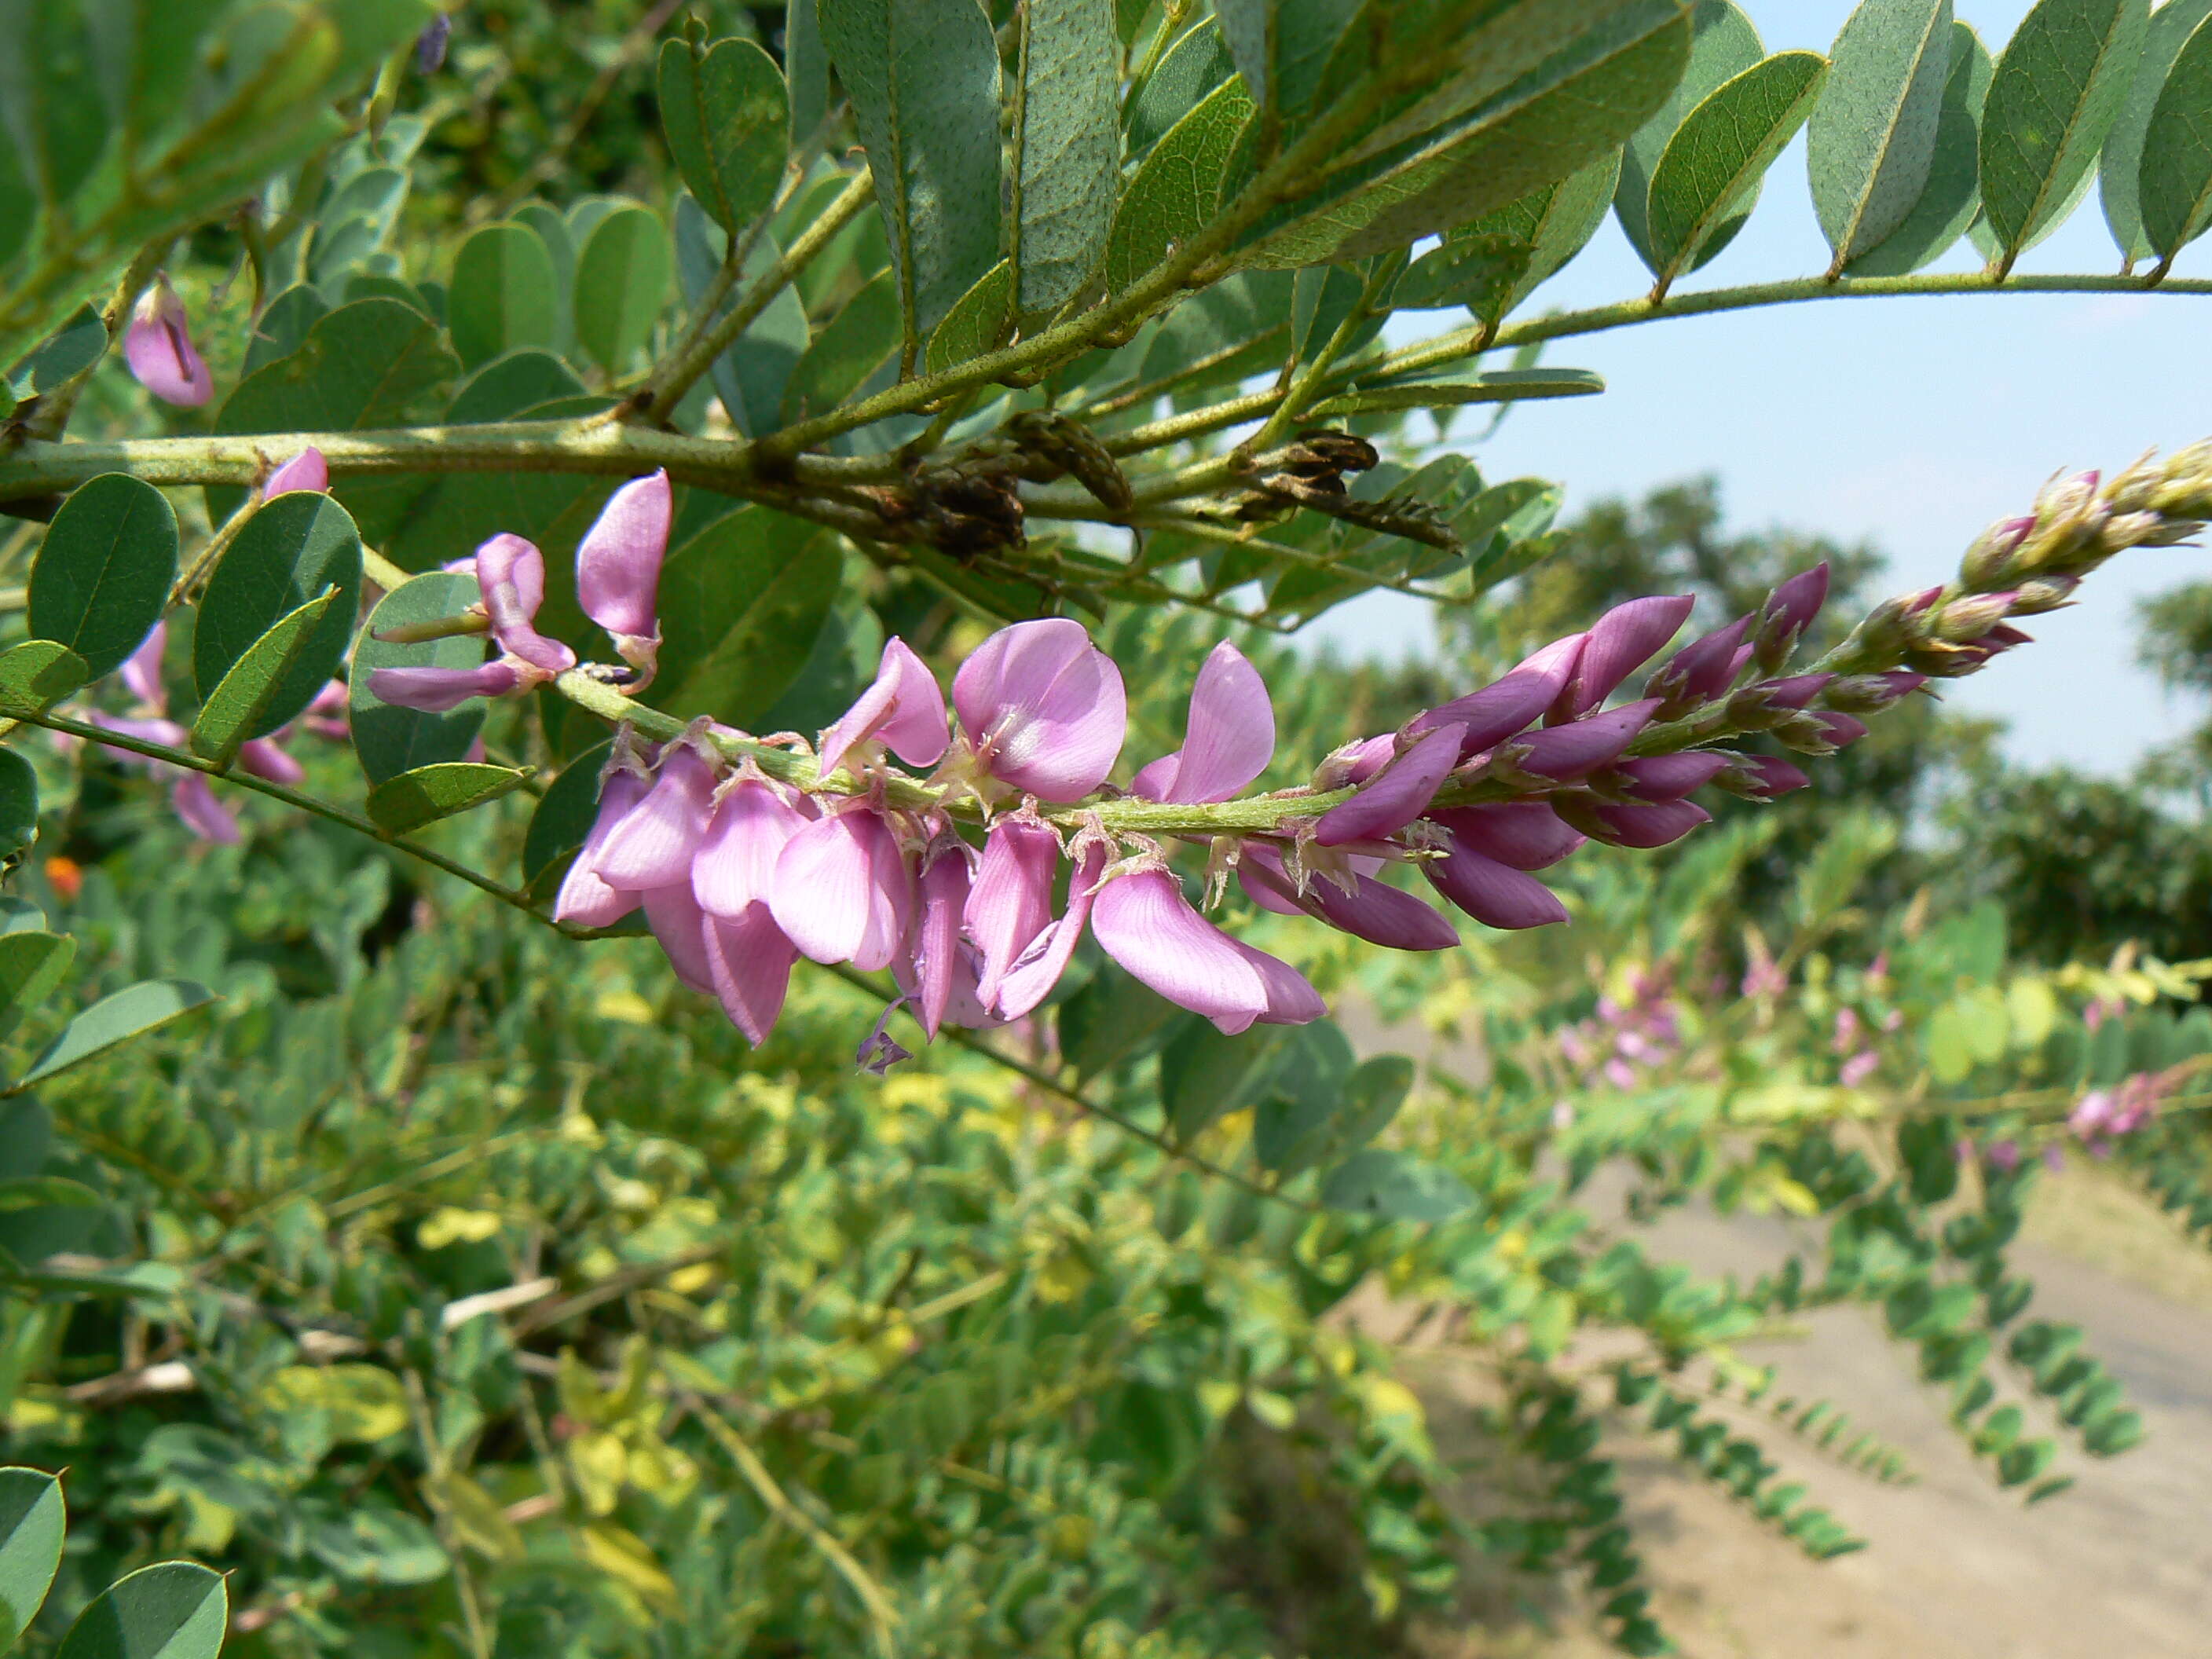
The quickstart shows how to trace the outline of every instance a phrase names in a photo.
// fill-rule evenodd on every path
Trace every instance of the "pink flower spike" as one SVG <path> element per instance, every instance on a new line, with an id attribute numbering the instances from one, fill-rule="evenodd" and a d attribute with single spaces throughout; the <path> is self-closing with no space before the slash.
<path id="1" fill-rule="evenodd" d="M 703 936 L 714 994 L 732 1022 L 756 1048 L 764 1042 L 779 1018 L 787 991 L 791 970 L 799 953 L 775 924 L 768 905 L 756 902 L 733 920 L 708 917 Z"/>
<path id="2" fill-rule="evenodd" d="M 989 830 L 964 908 L 964 927 L 981 953 L 981 963 L 976 994 L 984 1008 L 992 1006 L 1012 964 L 1049 925 L 1052 886 L 1061 850 L 1057 833 L 1041 821 L 1014 815 L 1000 817 Z"/>
<path id="3" fill-rule="evenodd" d="M 163 670 L 167 634 L 166 622 L 157 622 L 149 634 L 118 672 L 125 687 L 142 707 L 158 715 L 166 712 L 167 699 Z"/>
<path id="4" fill-rule="evenodd" d="M 1091 915 L 1110 848 L 1101 840 L 1079 838 L 1070 883 L 1068 907 L 1063 915 L 1036 936 L 998 979 L 994 998 L 983 998 L 984 1006 L 1002 1020 L 1012 1021 L 1027 1016 L 1046 1000 L 1064 973 Z"/>
<path id="5" fill-rule="evenodd" d="M 656 593 L 672 524 L 672 490 L 665 469 L 625 483 L 613 494 L 580 542 L 577 552 L 578 599 L 583 612 L 614 637 L 619 654 L 649 679 L 659 645 Z"/>
<path id="6" fill-rule="evenodd" d="M 1257 671 L 1232 642 L 1223 641 L 1212 650 L 1197 675 L 1189 702 L 1183 747 L 1143 769 L 1132 784 L 1132 793 L 1162 802 L 1199 804 L 1224 800 L 1238 793 L 1264 772 L 1274 752 L 1275 726 L 1269 693 Z"/>
<path id="7" fill-rule="evenodd" d="M 1127 726 L 1126 696 L 1120 670 L 1092 642 L 1080 624 L 1063 617 L 1019 623 L 994 633 L 963 662 L 954 678 L 953 702 L 983 770 L 1016 789 L 1051 802 L 1077 801 L 1103 784 L 1119 756 Z"/>
<path id="8" fill-rule="evenodd" d="M 1638 801 L 1650 804 L 1679 800 L 1709 783 L 1731 764 L 1731 756 L 1709 750 L 1620 760 L 1607 775 L 1607 781 L 1614 782 Z"/>
<path id="9" fill-rule="evenodd" d="M 1358 841 L 1380 840 L 1395 834 L 1425 813 L 1446 777 L 1458 763 L 1462 749 L 1461 728 L 1448 726 L 1430 730 L 1348 799 L 1322 815 L 1316 826 L 1314 839 L 1323 847 Z"/>
<path id="10" fill-rule="evenodd" d="M 1617 758 L 1650 722 L 1659 703 L 1648 699 L 1589 715 L 1567 724 L 1535 732 L 1521 740 L 1528 745 L 1529 753 L 1516 763 L 1522 770 L 1559 781 L 1573 781 Z"/>
<path id="11" fill-rule="evenodd" d="M 283 494 L 296 492 L 327 493 L 329 486 L 328 465 L 321 452 L 312 445 L 274 471 L 263 485 L 263 499 L 272 499 Z"/>
<path id="12" fill-rule="evenodd" d="M 1589 636 L 1578 633 L 1545 646 L 1492 684 L 1437 707 L 1415 720 L 1407 729 L 1416 735 L 1443 725 L 1458 724 L 1463 726 L 1462 758 L 1469 757 L 1523 730 L 1555 701 L 1572 675 Z"/>
<path id="13" fill-rule="evenodd" d="M 1301 900 L 1273 849 L 1249 844 L 1237 866 L 1240 883 L 1256 904 L 1281 915 L 1310 915 L 1339 930 L 1385 948 L 1409 951 L 1432 951 L 1451 948 L 1460 942 L 1455 928 L 1433 908 L 1410 895 L 1364 874 L 1354 875 L 1355 892 L 1348 893 L 1326 876 L 1315 878 Z"/>
<path id="14" fill-rule="evenodd" d="M 906 941 L 915 904 L 915 873 L 890 826 L 872 809 L 857 801 L 797 832 L 779 857 L 770 904 L 776 923 L 802 953 L 817 963 L 848 962 L 866 972 L 890 967 Z"/>
<path id="15" fill-rule="evenodd" d="M 267 737 L 246 740 L 240 747 L 236 759 L 241 769 L 267 781 L 286 786 L 295 786 L 303 781 L 307 774 L 301 763 Z"/>
<path id="16" fill-rule="evenodd" d="M 693 864 L 706 838 L 716 781 L 712 768 L 692 743 L 680 740 L 672 743 L 663 754 L 657 777 L 641 800 L 611 828 L 594 860 L 595 872 L 611 888 L 643 893 L 681 884 L 690 901 Z"/>
<path id="17" fill-rule="evenodd" d="M 1709 812 L 1692 801 L 1679 799 L 1659 804 L 1624 805 L 1595 805 L 1590 808 L 1596 819 L 1607 827 L 1613 844 L 1632 848 L 1650 849 L 1669 845 L 1711 819 Z"/>
<path id="18" fill-rule="evenodd" d="M 1517 871 L 1538 871 L 1559 862 L 1584 843 L 1587 837 L 1561 819 L 1549 804 L 1540 800 L 1509 802 L 1449 810 L 1435 815 L 1436 821 L 1449 829 L 1459 845 Z"/>
<path id="19" fill-rule="evenodd" d="M 688 881 L 643 891 L 640 901 L 653 933 L 680 981 L 689 988 L 713 995 L 714 989 L 707 935 L 714 923 L 697 905 Z"/>
<path id="20" fill-rule="evenodd" d="M 610 832 L 627 817 L 652 787 L 650 779 L 640 771 L 619 766 L 604 776 L 598 812 L 584 842 L 570 865 L 557 895 L 553 913 L 556 920 L 593 927 L 609 927 L 639 907 L 635 891 L 620 891 L 607 885 L 596 873 L 593 864 Z"/>
<path id="21" fill-rule="evenodd" d="M 818 769 L 825 776 L 836 770 L 854 746 L 879 740 L 912 766 L 934 766 L 950 744 L 950 729 L 940 689 L 926 664 L 902 640 L 894 636 L 885 643 L 876 679 L 840 720 L 820 736 Z"/>
<path id="22" fill-rule="evenodd" d="M 189 771 L 178 778 L 172 788 L 171 797 L 173 808 L 186 827 L 205 840 L 223 845 L 235 845 L 241 838 L 241 830 L 236 817 L 216 796 L 204 775 Z"/>
<path id="23" fill-rule="evenodd" d="M 164 276 L 138 301 L 125 332 L 124 356 L 131 374 L 155 398 L 179 407 L 199 407 L 210 401 L 213 387 L 208 368 L 189 336 L 187 312 Z"/>
<path id="24" fill-rule="evenodd" d="M 1447 898 L 1486 927 L 1516 931 L 1568 921 L 1565 908 L 1550 889 L 1534 878 L 1464 846 L 1458 846 L 1443 859 L 1424 862 L 1423 872 Z"/>
<path id="25" fill-rule="evenodd" d="M 690 870 L 695 897 L 708 914 L 733 923 L 756 902 L 766 903 L 774 885 L 776 864 L 786 844 L 812 819 L 748 761 L 719 796 Z"/>
<path id="26" fill-rule="evenodd" d="M 522 682 L 520 672 L 510 663 L 495 660 L 475 669 L 448 669 L 432 667 L 394 667 L 373 670 L 369 680 L 370 694 L 382 702 L 424 712 L 442 713 L 473 698 L 504 696 L 516 690 Z"/>
<path id="27" fill-rule="evenodd" d="M 498 644 L 508 653 L 550 676 L 575 666 L 576 654 L 567 646 L 538 634 L 533 622 L 543 601 L 545 579 L 543 556 L 532 543 L 503 532 L 485 541 L 477 550 L 475 568 L 484 604 Z"/>
<path id="28" fill-rule="evenodd" d="M 1165 868 L 1152 868 L 1108 879 L 1097 897 L 1091 919 L 1095 939 L 1116 964 L 1167 1000 L 1207 1018 L 1226 1035 L 1240 1034 L 1268 1013 L 1273 996 L 1270 983 L 1238 944 L 1190 906 L 1176 878 Z"/>
<path id="29" fill-rule="evenodd" d="M 933 1041 L 945 1018 L 963 967 L 962 920 L 970 890 L 972 852 L 957 836 L 948 836 L 931 848 L 919 883 L 920 909 L 914 936 L 913 963 L 917 986 L 916 1014 L 927 1036 Z"/>
<path id="30" fill-rule="evenodd" d="M 1552 706 L 1549 716 L 1556 723 L 1571 720 L 1599 706 L 1631 673 L 1670 641 L 1695 605 L 1693 595 L 1646 597 L 1626 602 L 1607 611 L 1590 629 L 1572 676 Z"/>

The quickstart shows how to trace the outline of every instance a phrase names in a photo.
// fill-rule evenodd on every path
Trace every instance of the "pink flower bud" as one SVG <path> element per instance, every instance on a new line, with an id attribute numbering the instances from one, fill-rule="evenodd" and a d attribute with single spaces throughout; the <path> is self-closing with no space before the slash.
<path id="1" fill-rule="evenodd" d="M 327 463 L 319 450 L 311 446 L 272 471 L 264 484 L 262 493 L 264 500 L 291 492 L 326 493 L 330 485 Z"/>
<path id="2" fill-rule="evenodd" d="M 124 335 L 124 356 L 132 375 L 156 398 L 179 407 L 200 407 L 211 400 L 213 387 L 208 368 L 189 337 L 187 314 L 182 302 L 164 276 L 139 301 Z"/>
<path id="3" fill-rule="evenodd" d="M 639 686 L 651 679 L 659 642 L 656 593 L 672 524 L 672 490 L 665 469 L 626 483 L 615 492 L 578 545 L 577 558 L 578 600 L 583 611 L 614 637 L 618 653 L 640 673 Z"/>

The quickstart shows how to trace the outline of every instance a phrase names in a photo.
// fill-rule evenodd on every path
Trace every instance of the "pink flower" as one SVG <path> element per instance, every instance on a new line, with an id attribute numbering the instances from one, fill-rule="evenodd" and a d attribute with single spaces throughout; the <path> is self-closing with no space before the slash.
<path id="1" fill-rule="evenodd" d="M 1273 754 L 1275 728 L 1270 696 L 1256 670 L 1233 643 L 1224 641 L 1214 647 L 1198 672 L 1189 702 L 1183 747 L 1145 766 L 1132 782 L 1131 793 L 1144 799 L 1177 804 L 1210 803 L 1231 799 L 1265 771 Z"/>
<path id="2" fill-rule="evenodd" d="M 208 368 L 190 337 L 185 307 L 164 276 L 138 301 L 124 336 L 124 356 L 132 375 L 156 398 L 179 407 L 199 407 L 210 401 L 213 387 Z"/>
<path id="3" fill-rule="evenodd" d="M 1093 793 L 1104 781 L 1118 758 L 1126 730 L 1126 699 L 1121 676 L 1111 659 L 1094 646 L 1080 623 L 1058 617 L 1017 623 L 991 635 L 963 663 L 954 678 L 953 699 L 978 770 L 1012 788 L 1050 802 L 1073 802 Z"/>
<path id="4" fill-rule="evenodd" d="M 672 489 L 665 468 L 624 484 L 615 492 L 580 543 L 577 556 L 578 599 L 583 611 L 612 636 L 618 653 L 638 672 L 635 689 L 641 689 L 653 678 L 660 638 L 657 613 L 657 588 L 672 525 Z"/>
<path id="5" fill-rule="evenodd" d="M 1439 706 L 1412 721 L 1407 730 L 1414 736 L 1444 725 L 1462 727 L 1462 758 L 1469 758 L 1523 730 L 1558 699 L 1571 678 L 1589 636 L 1579 633 L 1544 647 L 1492 684 Z"/>
<path id="6" fill-rule="evenodd" d="M 1865 1050 L 1854 1054 L 1844 1060 L 1839 1070 L 1840 1081 L 1847 1087 L 1856 1088 L 1861 1085 L 1880 1068 L 1880 1056 L 1873 1050 Z"/>
<path id="7" fill-rule="evenodd" d="M 1051 923 L 1052 888 L 1062 848 L 1059 833 L 1030 813 L 1000 816 L 988 830 L 981 858 L 965 901 L 963 917 L 967 933 L 981 954 L 981 969 L 976 996 L 984 1008 L 994 1008 L 1010 969 Z"/>
<path id="8" fill-rule="evenodd" d="M 1162 864 L 1140 862 L 1133 871 L 1107 878 L 1097 895 L 1091 918 L 1093 934 L 1109 957 L 1134 977 L 1171 1002 L 1208 1018 L 1224 1034 L 1237 1035 L 1255 1023 L 1304 1024 L 1323 1016 L 1327 1008 L 1309 982 L 1291 966 L 1237 940 L 1208 921 L 1188 902 L 1176 878 Z"/>
<path id="9" fill-rule="evenodd" d="M 884 645 L 876 679 L 840 720 L 821 735 L 817 761 L 819 774 L 825 777 L 837 769 L 852 751 L 859 750 L 864 763 L 872 759 L 877 744 L 886 747 L 913 766 L 932 766 L 940 760 L 950 743 L 950 729 L 941 691 L 926 663 L 896 635 Z"/>
<path id="10" fill-rule="evenodd" d="M 1353 860 L 1346 872 L 1310 877 L 1302 893 L 1286 871 L 1280 854 L 1263 842 L 1247 842 L 1237 868 L 1240 884 L 1257 905 L 1279 914 L 1310 915 L 1341 931 L 1384 947 L 1413 951 L 1449 949 L 1460 942 L 1453 926 L 1428 904 L 1376 878 L 1359 865 L 1377 866 L 1380 860 Z"/>
<path id="11" fill-rule="evenodd" d="M 1646 597 L 1629 601 L 1607 612 L 1589 631 L 1572 674 L 1550 708 L 1550 717 L 1554 724 L 1572 720 L 1597 708 L 1635 670 L 1669 641 L 1696 604 L 1692 595 Z"/>
<path id="12" fill-rule="evenodd" d="M 1314 840 L 1323 848 L 1386 838 L 1406 828 L 1425 812 L 1446 778 L 1458 763 L 1462 746 L 1462 727 L 1442 725 L 1425 732 L 1362 786 L 1352 798 L 1322 815 L 1315 827 Z"/>
<path id="13" fill-rule="evenodd" d="M 216 798 L 205 775 L 196 771 L 181 774 L 172 787 L 171 798 L 173 808 L 185 825 L 204 839 L 222 845 L 235 845 L 241 838 L 241 831 L 235 816 Z"/>
<path id="14" fill-rule="evenodd" d="M 311 446 L 303 449 L 301 453 L 272 471 L 263 485 L 262 495 L 264 500 L 291 492 L 326 493 L 330 485 L 326 460 L 319 450 Z"/>
<path id="15" fill-rule="evenodd" d="M 882 816 L 865 801 L 853 800 L 794 834 L 780 854 L 769 905 L 776 923 L 803 955 L 818 963 L 848 963 L 867 972 L 889 968 L 905 945 L 917 901 L 915 868 L 897 835 Z"/>
<path id="16" fill-rule="evenodd" d="M 596 861 L 611 832 L 640 804 L 652 786 L 651 772 L 643 757 L 631 746 L 626 736 L 618 736 L 613 754 L 602 773 L 599 811 L 585 841 L 572 862 L 556 896 L 553 913 L 556 920 L 590 927 L 609 927 L 638 908 L 638 894 L 612 888 L 597 874 Z"/>
<path id="17" fill-rule="evenodd" d="M 544 599 L 545 578 L 542 553 L 524 538 L 501 532 L 479 546 L 472 561 L 494 638 L 504 654 L 476 668 L 392 667 L 372 671 L 368 686 L 372 696 L 384 702 L 426 712 L 445 712 L 471 698 L 499 696 L 532 689 L 575 666 L 575 654 L 568 646 L 537 633 L 533 622 Z"/>

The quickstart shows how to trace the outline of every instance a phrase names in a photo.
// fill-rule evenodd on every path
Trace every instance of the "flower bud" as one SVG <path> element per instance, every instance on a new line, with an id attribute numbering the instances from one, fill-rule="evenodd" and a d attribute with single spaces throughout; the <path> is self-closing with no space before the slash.
<path id="1" fill-rule="evenodd" d="M 2001 520 L 1986 530 L 1961 557 L 1961 576 L 1968 588 L 1981 591 L 1993 588 L 2003 580 L 2014 554 L 2034 527 L 2037 520 L 2031 515 Z"/>
<path id="2" fill-rule="evenodd" d="M 1994 593 L 1968 594 L 1952 600 L 1933 618 L 1933 632 L 1936 638 L 1950 643 L 1965 643 L 1987 633 L 2008 615 L 2017 593 L 2008 591 Z"/>
<path id="3" fill-rule="evenodd" d="M 1785 758 L 1763 755 L 1732 754 L 1729 767 L 1714 778 L 1714 786 L 1733 794 L 1759 802 L 1770 801 L 1780 795 L 1808 786 L 1810 780 L 1802 769 Z"/>
<path id="4" fill-rule="evenodd" d="M 1721 695 L 1729 688 L 1751 652 L 1743 642 L 1754 617 L 1747 614 L 1684 647 L 1652 674 L 1644 689 L 1646 696 L 1662 699 L 1660 719 L 1674 719 L 1692 706 Z"/>
<path id="5" fill-rule="evenodd" d="M 1904 671 L 1891 671 L 1880 673 L 1838 677 L 1828 687 L 1821 700 L 1828 708 L 1855 714 L 1878 713 L 1890 707 L 1926 684 L 1927 676 Z"/>
<path id="6" fill-rule="evenodd" d="M 210 401 L 213 384 L 207 366 L 189 337 L 187 314 L 182 302 L 164 276 L 139 301 L 124 335 L 124 356 L 131 374 L 155 397 L 179 407 L 199 407 Z"/>
<path id="7" fill-rule="evenodd" d="M 2069 575 L 2059 575 L 2024 583 L 2016 593 L 2010 611 L 2013 615 L 2037 615 L 2063 608 L 2072 603 L 2071 594 L 2080 586 L 2080 578 Z"/>
<path id="8" fill-rule="evenodd" d="M 618 653 L 639 672 L 635 690 L 651 680 L 660 641 L 656 611 L 657 589 L 672 522 L 672 491 L 665 469 L 624 484 L 616 491 L 579 544 L 577 555 L 578 598 L 583 611 L 614 637 Z"/>
<path id="9" fill-rule="evenodd" d="M 1784 662 L 1825 605 L 1830 582 L 1830 566 L 1825 561 L 1782 583 L 1771 593 L 1763 610 L 1759 625 L 1754 659 L 1762 672 L 1770 672 Z"/>

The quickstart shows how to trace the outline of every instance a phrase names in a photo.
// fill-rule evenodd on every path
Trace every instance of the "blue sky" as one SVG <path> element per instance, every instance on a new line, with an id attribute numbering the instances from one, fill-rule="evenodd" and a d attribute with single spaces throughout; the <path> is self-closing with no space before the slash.
<path id="1" fill-rule="evenodd" d="M 1555 343 L 1546 362 L 1598 370 L 1609 384 L 1602 397 L 1523 407 L 1475 453 L 1487 478 L 1543 476 L 1565 483 L 1570 507 L 1707 471 L 1717 475 L 1734 527 L 1786 524 L 1882 548 L 1900 591 L 1943 579 L 1970 538 L 1988 521 L 2021 511 L 2053 470 L 2121 465 L 2153 445 L 2167 449 L 2212 433 L 2212 296 L 1998 295 L 1845 301 L 1663 322 Z M 2212 573 L 2212 554 L 2185 547 L 2126 554 L 2085 585 L 2078 607 L 2035 620 L 2037 641 L 1951 691 L 1957 706 L 2008 719 L 2008 750 L 2019 759 L 2113 772 L 2193 725 L 2203 711 L 2194 698 L 2170 696 L 2133 661 L 2135 598 Z M 1829 258 L 1809 204 L 1802 136 L 1767 176 L 1764 198 L 1746 232 L 1688 284 L 1716 287 L 1820 271 Z M 1539 296 L 1543 307 L 1578 308 L 1645 292 L 1650 278 L 1611 220 L 1590 248 Z M 1323 627 L 1342 646 L 1387 653 L 1428 635 L 1420 602 L 1380 593 L 1345 607 Z M 2113 272 L 2118 263 L 2093 191 L 2066 226 L 2022 259 L 2022 270 Z M 1768 49 L 1826 48 L 1851 9 L 1845 0 L 1748 0 Z M 1957 12 L 1998 50 L 2027 7 L 2023 0 L 1955 0 Z M 2212 276 L 2212 238 L 2183 253 L 2177 274 Z M 1963 244 L 1936 268 L 1972 269 L 1978 258 Z M 1434 313 L 1420 332 L 1458 325 L 1462 313 Z"/>

